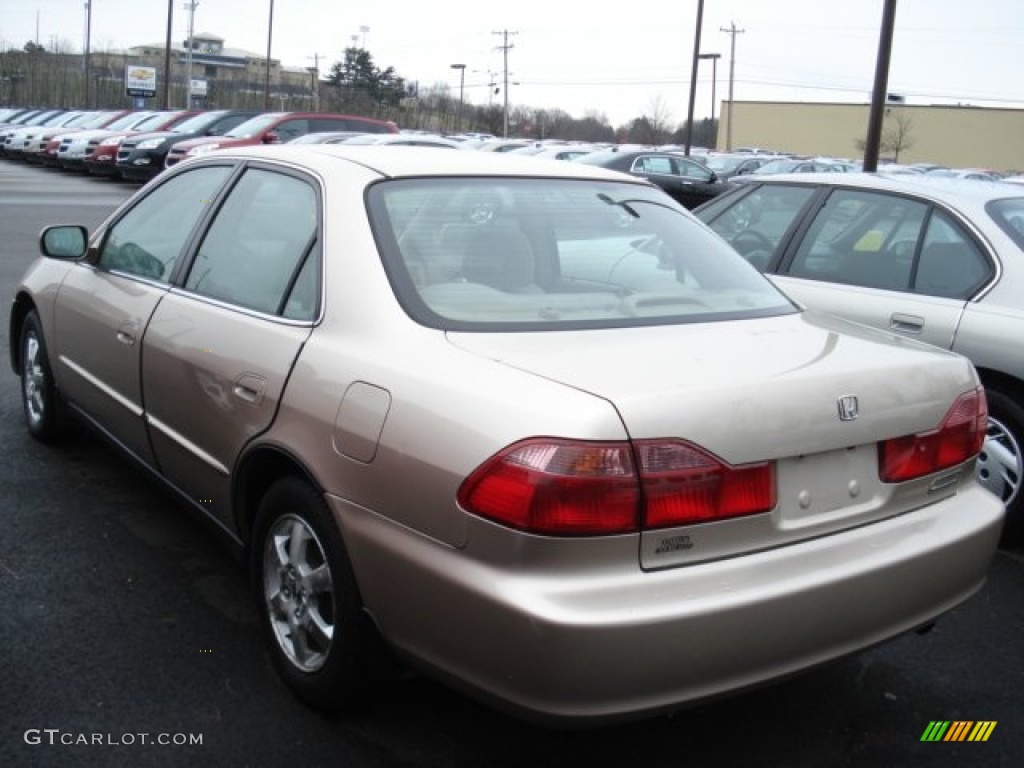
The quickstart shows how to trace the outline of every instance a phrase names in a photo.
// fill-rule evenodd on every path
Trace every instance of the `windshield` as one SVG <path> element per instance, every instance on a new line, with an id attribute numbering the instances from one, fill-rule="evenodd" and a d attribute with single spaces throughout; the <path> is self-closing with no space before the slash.
<path id="1" fill-rule="evenodd" d="M 91 115 L 90 119 L 76 127 L 87 128 L 94 128 L 103 126 L 108 121 L 116 114 L 116 112 L 108 111 Z"/>
<path id="2" fill-rule="evenodd" d="M 168 122 L 172 121 L 175 117 L 180 115 L 180 112 L 159 112 L 154 114 L 147 119 L 133 126 L 132 129 L 138 131 L 154 130 L 159 128 Z"/>
<path id="3" fill-rule="evenodd" d="M 546 330 L 717 321 L 782 314 L 796 311 L 787 299 L 719 238 L 659 191 L 628 183 L 568 179 L 436 178 L 380 182 L 369 190 L 370 217 L 384 261 L 398 300 L 412 317 L 425 325 L 452 330 Z"/>
<path id="4" fill-rule="evenodd" d="M 720 155 L 716 156 L 707 156 L 704 160 L 705 165 L 710 169 L 719 172 L 726 172 L 734 170 L 742 164 L 750 160 L 749 156 L 733 156 Z"/>
<path id="5" fill-rule="evenodd" d="M 767 175 L 791 172 L 800 165 L 800 161 L 786 160 L 776 160 L 769 162 L 753 171 L 753 174 L 762 175 Z"/>
<path id="6" fill-rule="evenodd" d="M 261 133 L 281 118 L 284 113 L 269 113 L 260 115 L 240 124 L 223 135 L 226 137 L 231 138 L 250 138 Z"/>
<path id="7" fill-rule="evenodd" d="M 185 120 L 171 129 L 174 133 L 196 133 L 204 131 L 206 127 L 218 120 L 227 112 L 225 111 L 215 111 L 198 114 Z"/>
<path id="8" fill-rule="evenodd" d="M 146 112 L 133 112 L 123 116 L 107 126 L 105 130 L 115 131 L 130 128 L 153 112 L 148 111 Z"/>

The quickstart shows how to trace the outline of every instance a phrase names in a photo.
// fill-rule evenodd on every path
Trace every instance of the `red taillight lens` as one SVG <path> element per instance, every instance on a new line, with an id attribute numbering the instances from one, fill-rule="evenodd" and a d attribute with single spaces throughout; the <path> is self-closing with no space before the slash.
<path id="1" fill-rule="evenodd" d="M 947 413 L 937 430 L 887 440 L 879 445 L 879 470 L 882 481 L 890 483 L 902 482 L 933 473 L 956 465 L 968 460 L 980 451 L 987 432 L 987 401 L 981 387 L 960 396 Z"/>
<path id="2" fill-rule="evenodd" d="M 693 446 L 683 442 L 639 441 L 637 447 L 645 498 L 644 528 L 661 528 L 716 520 L 764 512 L 775 507 L 775 485 L 773 464 L 767 463 L 739 466 L 730 466 Z"/>
<path id="3" fill-rule="evenodd" d="M 636 531 L 639 502 L 639 489 L 629 443 L 593 443 L 546 439 L 533 439 L 510 446 L 480 467 L 468 478 L 459 491 L 458 501 L 466 510 L 515 528 L 542 534 L 569 535 L 595 535 Z"/>
<path id="4" fill-rule="evenodd" d="M 518 529 L 547 535 L 596 535 L 634 532 L 642 528 L 660 528 L 704 522 L 768 511 L 775 506 L 774 466 L 769 463 L 732 467 L 688 443 L 670 440 L 598 443 L 539 438 L 518 443 L 499 453 L 475 471 L 463 485 L 458 494 L 459 503 L 465 510 Z M 634 447 L 641 471 L 637 472 L 634 462 Z"/>

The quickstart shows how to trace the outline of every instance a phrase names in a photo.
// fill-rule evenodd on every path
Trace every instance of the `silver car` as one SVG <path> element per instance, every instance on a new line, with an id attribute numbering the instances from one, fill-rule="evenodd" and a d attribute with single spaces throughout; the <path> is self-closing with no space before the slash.
<path id="1" fill-rule="evenodd" d="M 266 638 L 278 671 L 299 698 L 318 707 L 357 707 L 374 685 L 382 648 L 504 708 L 551 722 L 593 723 L 643 715 L 770 681 L 927 625 L 981 588 L 1002 527 L 1003 504 L 976 482 L 974 468 L 985 430 L 986 402 L 974 367 L 960 355 L 801 310 L 661 190 L 635 177 L 575 163 L 418 148 L 280 145 L 219 151 L 181 164 L 141 189 L 90 236 L 79 226 L 49 227 L 12 303 L 10 345 L 29 431 L 41 440 L 58 440 L 69 415 L 93 425 L 210 522 L 249 560 Z"/>
<path id="2" fill-rule="evenodd" d="M 911 175 L 841 174 L 764 179 L 705 205 L 697 214 L 797 302 L 908 338 L 921 340 L 968 356 L 976 366 L 987 391 L 990 417 L 988 439 L 978 463 L 979 480 L 1007 504 L 1006 541 L 1019 542 L 1024 536 L 1024 493 L 1020 492 L 1024 468 L 1024 290 L 1024 190 L 1006 183 L 944 178 L 931 173 Z"/>

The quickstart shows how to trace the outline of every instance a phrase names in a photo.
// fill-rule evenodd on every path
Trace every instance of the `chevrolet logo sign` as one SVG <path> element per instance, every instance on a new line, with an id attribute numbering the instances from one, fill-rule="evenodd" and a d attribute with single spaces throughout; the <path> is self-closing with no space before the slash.
<path id="1" fill-rule="evenodd" d="M 851 421 L 856 420 L 859 414 L 859 406 L 857 397 L 854 395 L 847 395 L 838 398 L 838 414 L 841 421 Z"/>

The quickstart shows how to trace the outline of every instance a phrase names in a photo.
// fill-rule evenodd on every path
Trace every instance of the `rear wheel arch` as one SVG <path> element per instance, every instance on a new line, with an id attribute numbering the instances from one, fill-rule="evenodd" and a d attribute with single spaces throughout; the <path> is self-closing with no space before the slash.
<path id="1" fill-rule="evenodd" d="M 233 513 L 238 532 L 247 545 L 252 545 L 253 527 L 261 501 L 272 486 L 284 477 L 296 477 L 306 482 L 318 492 L 323 492 L 322 487 L 300 460 L 279 446 L 263 445 L 248 450 L 241 460 L 234 474 L 233 501 Z"/>
<path id="2" fill-rule="evenodd" d="M 982 484 L 1003 497 L 1007 502 L 1003 539 L 1004 543 L 1016 543 L 1024 540 L 1024 490 L 1021 486 L 1024 478 L 1024 382 L 1001 372 L 979 368 L 978 371 L 986 390 L 989 408 L 989 436 L 978 462 L 978 476 Z"/>

